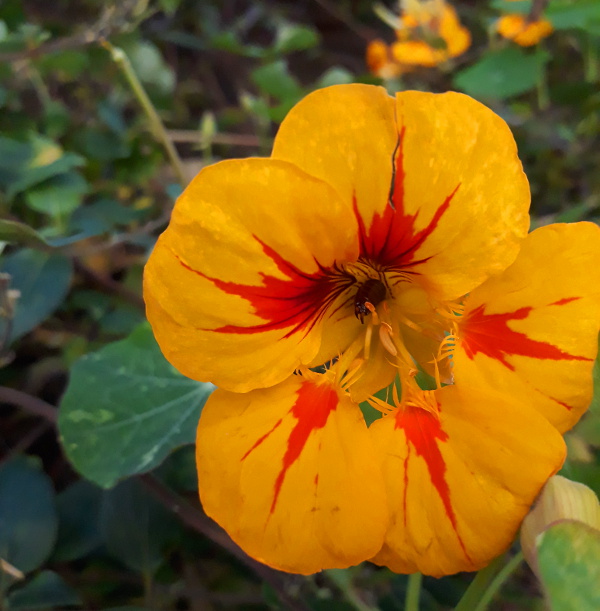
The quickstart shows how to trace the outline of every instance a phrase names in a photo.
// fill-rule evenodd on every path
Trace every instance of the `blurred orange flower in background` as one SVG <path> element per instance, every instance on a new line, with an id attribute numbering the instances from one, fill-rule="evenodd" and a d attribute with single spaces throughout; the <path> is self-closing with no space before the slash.
<path id="1" fill-rule="evenodd" d="M 554 30 L 551 22 L 545 19 L 538 18 L 530 19 L 529 16 L 521 14 L 508 14 L 499 18 L 496 24 L 496 31 L 503 37 L 513 41 L 517 44 L 524 47 L 536 45 L 544 38 L 550 35 Z M 507 0 L 510 1 L 519 1 L 517 0 Z"/>
<path id="2" fill-rule="evenodd" d="M 385 79 L 420 67 L 434 67 L 462 54 L 468 49 L 471 43 L 471 34 L 460 22 L 454 8 L 443 0 L 402 0 L 400 17 L 392 16 L 386 11 L 383 15 L 387 23 L 395 28 L 397 41 L 389 45 L 380 40 L 373 41 L 367 46 L 366 59 L 369 69 L 378 76 Z"/>
<path id="3" fill-rule="evenodd" d="M 553 32 L 553 25 L 548 21 L 543 19 L 530 22 L 527 21 L 527 16 L 518 14 L 512 14 L 501 17 L 498 21 L 496 27 L 499 34 L 503 37 L 513 41 L 521 46 L 532 46 L 538 43 Z"/>

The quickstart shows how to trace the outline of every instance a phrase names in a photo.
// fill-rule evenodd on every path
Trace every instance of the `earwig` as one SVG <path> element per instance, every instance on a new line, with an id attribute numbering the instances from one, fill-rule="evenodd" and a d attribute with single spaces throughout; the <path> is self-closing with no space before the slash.
<path id="1" fill-rule="evenodd" d="M 388 203 L 393 210 L 395 210 L 395 207 L 393 199 L 393 195 L 395 186 L 396 172 L 396 155 L 398 151 L 400 144 L 401 137 L 399 133 L 399 135 L 391 158 L 392 170 L 392 174 L 389 192 L 388 195 Z"/>
<path id="2" fill-rule="evenodd" d="M 373 278 L 369 278 L 359 286 L 354 299 L 355 305 L 355 315 L 364 325 L 364 317 L 369 314 L 370 310 L 367 304 L 374 308 L 386 298 L 387 293 L 385 284 L 381 280 Z"/>

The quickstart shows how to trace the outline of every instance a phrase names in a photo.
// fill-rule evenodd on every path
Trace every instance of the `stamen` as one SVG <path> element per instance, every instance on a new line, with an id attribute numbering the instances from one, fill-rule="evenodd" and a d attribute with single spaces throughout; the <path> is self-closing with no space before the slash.
<path id="1" fill-rule="evenodd" d="M 390 414 L 396 411 L 396 408 L 392 406 L 386 402 L 374 396 L 370 396 L 367 400 L 370 406 L 379 411 L 384 415 Z"/>
<path id="2" fill-rule="evenodd" d="M 393 335 L 393 331 L 391 325 L 383 321 L 379 329 L 379 336 L 382 344 L 387 351 L 394 356 L 398 356 L 398 351 L 392 339 Z"/>
<path id="3" fill-rule="evenodd" d="M 364 346 L 364 360 L 368 360 L 370 355 L 370 351 L 372 338 L 373 324 L 369 323 L 367 326 L 365 333 Z"/>
<path id="4" fill-rule="evenodd" d="M 380 320 L 375 307 L 373 304 L 367 301 L 364 305 L 368 309 L 372 316 L 372 322 L 375 326 L 380 324 Z"/>
<path id="5" fill-rule="evenodd" d="M 350 386 L 355 383 L 362 374 L 361 370 L 365 362 L 364 359 L 355 359 L 350 368 L 346 373 L 342 380 L 340 385 L 344 391 L 348 391 Z"/>

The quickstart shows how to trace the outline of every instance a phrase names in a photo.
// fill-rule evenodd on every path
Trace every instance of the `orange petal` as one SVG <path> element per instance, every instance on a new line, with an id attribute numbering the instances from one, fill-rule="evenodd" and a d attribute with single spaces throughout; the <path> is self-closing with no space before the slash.
<path id="1" fill-rule="evenodd" d="M 455 380 L 457 384 L 491 385 L 498 390 L 517 397 L 539 411 L 562 432 L 572 427 L 589 405 L 593 393 L 592 368 L 597 352 L 597 340 L 600 327 L 600 228 L 591 223 L 578 223 L 570 225 L 556 224 L 537 229 L 528 236 L 515 263 L 503 273 L 474 290 L 465 302 L 465 312 L 459 325 L 459 339 L 453 358 Z"/>
<path id="2" fill-rule="evenodd" d="M 406 29 L 401 29 L 398 33 L 398 41 L 392 45 L 392 55 L 397 62 L 406 66 L 417 65 L 429 67 L 434 67 L 465 52 L 471 44 L 470 32 L 461 25 L 455 10 L 452 6 L 446 5 L 443 9 L 441 17 L 431 16 L 422 24 L 415 20 L 404 21 L 413 32 L 412 35 L 419 39 L 421 31 L 429 35 L 430 42 L 426 34 L 422 39 L 409 40 Z M 421 25 L 421 30 L 417 29 Z"/>
<path id="3" fill-rule="evenodd" d="M 454 299 L 465 294 L 492 274 L 506 268 L 516 257 L 520 241 L 526 234 L 528 226 L 529 186 L 518 157 L 514 140 L 506 123 L 489 109 L 467 96 L 455 93 L 438 95 L 419 92 L 397 93 L 397 119 L 401 130 L 396 160 L 395 183 L 391 199 L 393 207 L 372 202 L 370 210 L 361 210 L 360 230 L 367 235 L 362 251 L 376 252 L 377 259 L 400 265 L 414 274 L 414 280 L 423 282 L 440 299 Z"/>
<path id="4" fill-rule="evenodd" d="M 144 290 L 148 317 L 165 356 L 185 375 L 237 391 L 275 384 L 284 379 L 299 365 L 309 363 L 319 351 L 328 353 L 328 358 L 336 357 L 357 332 L 357 325 L 338 327 L 338 322 L 354 316 L 345 293 L 355 279 L 340 272 L 336 264 L 357 258 L 357 223 L 330 187 L 285 162 L 268 159 L 248 159 L 222 162 L 204 169 L 192 182 L 177 201 L 169 227 L 160 238 L 145 269 Z M 328 347 L 321 346 L 321 323 L 334 315 L 330 323 L 334 329 Z M 343 317 L 338 311 L 346 305 Z"/>
<path id="5" fill-rule="evenodd" d="M 353 206 L 359 224 L 361 257 L 378 265 L 408 272 L 414 281 L 424 283 L 438 298 L 453 299 L 463 295 L 492 274 L 502 270 L 513 261 L 518 251 L 518 243 L 526 234 L 528 227 L 529 187 L 518 158 L 514 140 L 506 123 L 486 107 L 465 95 L 453 93 L 438 95 L 420 92 L 404 92 L 397 94 L 395 115 L 393 101 L 379 88 L 362 85 L 347 85 L 318 90 L 300 102 L 283 122 L 275 142 L 273 156 L 290 161 L 307 172 L 333 185 L 346 203 Z"/>
<path id="6" fill-rule="evenodd" d="M 514 14 L 502 16 L 497 22 L 496 27 L 499 34 L 505 38 L 512 40 L 521 46 L 527 47 L 535 45 L 548 36 L 553 32 L 553 27 L 550 21 L 542 20 L 528 22 L 526 15 Z"/>
<path id="7" fill-rule="evenodd" d="M 387 205 L 392 177 L 393 164 L 392 160 L 398 137 L 395 119 L 394 100 L 380 87 L 356 84 L 329 87 L 318 90 L 308 95 L 293 108 L 282 123 L 275 140 L 272 157 L 290 161 L 305 171 L 327 182 L 335 188 L 350 209 L 355 198 L 360 210 L 375 206 L 381 210 Z"/>
<path id="8" fill-rule="evenodd" d="M 366 54 L 366 62 L 369 69 L 372 73 L 381 78 L 386 79 L 392 78 L 398 76 L 402 71 L 402 67 L 391 58 L 390 52 L 390 48 L 383 40 L 377 39 L 370 42 L 367 47 Z"/>
<path id="9" fill-rule="evenodd" d="M 376 553 L 381 547 L 388 519 L 381 468 L 359 408 L 332 386 L 327 375 L 293 376 L 273 388 L 241 394 L 218 390 L 212 395 L 203 410 L 197 433 L 197 460 L 200 496 L 205 512 L 218 522 L 249 555 L 277 569 L 298 573 L 308 574 L 327 568 L 342 568 L 356 564 Z"/>
<path id="10" fill-rule="evenodd" d="M 433 392 L 439 411 L 438 415 L 416 406 L 403 406 L 394 414 L 375 421 L 370 428 L 375 444 L 383 454 L 384 470 L 392 520 L 384 546 L 372 561 L 402 573 L 421 572 L 428 575 L 438 576 L 482 568 L 510 545 L 522 520 L 545 481 L 559 469 L 564 459 L 565 449 L 561 436 L 545 419 L 525 405 L 488 390 L 482 391 L 448 386 Z"/>

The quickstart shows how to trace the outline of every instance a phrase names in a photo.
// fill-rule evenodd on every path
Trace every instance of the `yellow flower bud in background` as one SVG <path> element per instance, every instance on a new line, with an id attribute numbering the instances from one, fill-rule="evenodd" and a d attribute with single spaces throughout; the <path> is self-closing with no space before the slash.
<path id="1" fill-rule="evenodd" d="M 538 573 L 537 551 L 538 545 L 541 541 L 541 535 L 549 528 L 559 522 L 568 521 L 580 522 L 600 531 L 600 502 L 594 492 L 588 487 L 580 483 L 571 481 L 559 475 L 555 475 L 548 480 L 533 508 L 524 520 L 521 529 L 521 546 L 526 560 L 534 572 Z"/>

